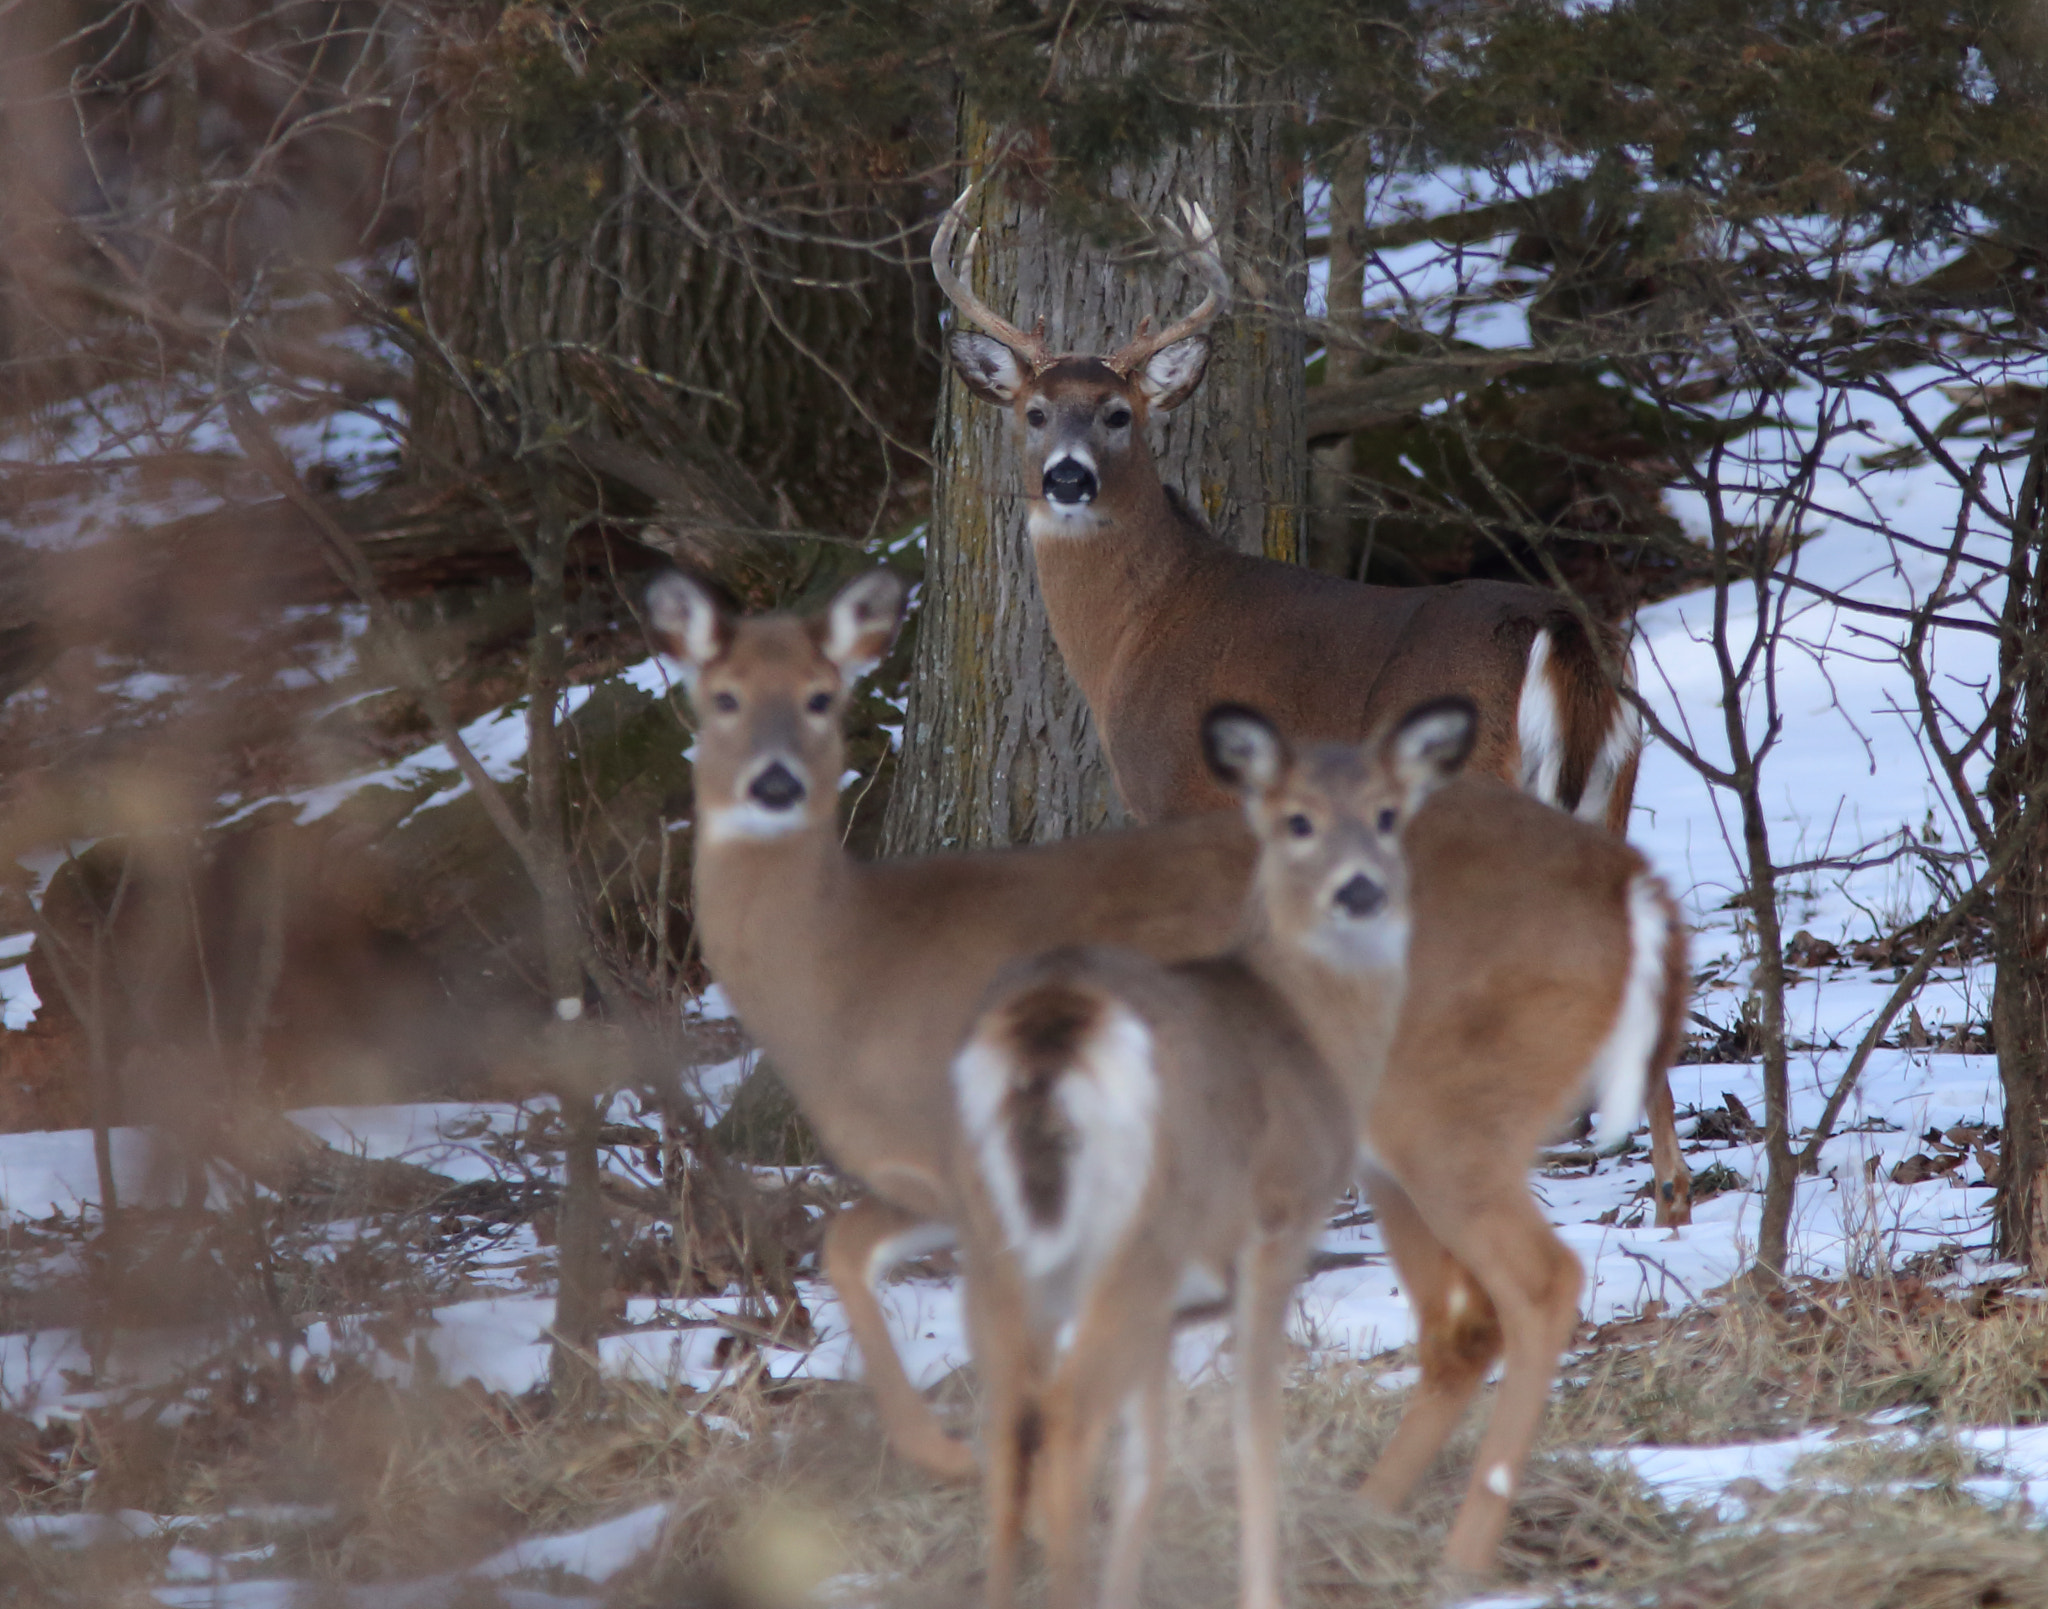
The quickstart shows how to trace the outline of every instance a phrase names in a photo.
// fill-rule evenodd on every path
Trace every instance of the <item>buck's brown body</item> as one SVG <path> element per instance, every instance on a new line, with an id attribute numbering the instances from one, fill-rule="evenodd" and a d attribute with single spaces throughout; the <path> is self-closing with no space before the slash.
<path id="1" fill-rule="evenodd" d="M 989 334 L 957 329 L 948 342 L 957 373 L 980 398 L 1012 409 L 1025 444 L 1029 534 L 1053 637 L 1093 713 L 1119 794 L 1137 821 L 1154 822 L 1224 806 L 1228 796 L 1205 775 L 1198 742 L 1202 714 L 1219 700 L 1259 707 L 1295 739 L 1354 742 L 1423 698 L 1460 693 L 1477 704 L 1481 721 L 1472 768 L 1621 836 L 1631 808 L 1640 743 L 1639 722 L 1611 678 L 1628 674 L 1624 640 L 1611 626 L 1584 623 L 1559 593 L 1502 581 L 1415 588 L 1375 587 L 1232 551 L 1161 484 L 1144 431 L 1150 411 L 1174 408 L 1199 386 L 1208 351 L 1202 329 L 1227 300 L 1228 282 L 1205 217 L 1189 209 L 1190 263 L 1209 291 L 1197 310 L 1158 336 L 1141 335 L 1114 355 L 1062 354 L 997 316 L 952 269 L 952 244 L 967 198 L 963 195 L 933 239 L 933 272 L 957 308 Z M 1668 1082 L 1660 1068 L 1647 1093 L 1660 1225 L 1689 1221 L 1690 1176 L 1678 1144 Z"/>
<path id="2" fill-rule="evenodd" d="M 1357 742 L 1393 716 L 1430 697 L 1461 693 L 1481 711 L 1472 770 L 1519 785 L 1524 758 L 1517 722 L 1521 681 L 1539 630 L 1599 675 L 1580 624 L 1561 599 L 1533 587 L 1483 580 L 1413 588 L 1371 587 L 1234 551 L 1193 518 L 1164 487 L 1135 535 L 1129 515 L 1107 510 L 1112 526 L 1070 536 L 1042 516 L 1034 521 L 1033 551 L 1054 639 L 1096 719 L 1119 794 L 1136 820 L 1150 822 L 1229 806 L 1229 797 L 1207 773 L 1198 747 L 1201 716 L 1219 702 L 1255 704 L 1301 741 Z M 1617 712 L 1611 693 L 1572 728 L 1556 804 L 1577 810 Z M 1602 820 L 1619 833 L 1633 788 L 1633 773 L 1601 794 Z"/>

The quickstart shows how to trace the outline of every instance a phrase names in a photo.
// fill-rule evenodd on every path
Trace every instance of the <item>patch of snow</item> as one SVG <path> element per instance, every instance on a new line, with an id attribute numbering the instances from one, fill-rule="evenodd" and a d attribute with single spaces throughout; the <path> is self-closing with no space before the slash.
<path id="1" fill-rule="evenodd" d="M 35 1019 L 41 1004 L 40 996 L 33 986 L 27 964 L 0 968 L 0 1029 L 19 1031 L 27 1028 Z"/>
<path id="2" fill-rule="evenodd" d="M 498 1578 L 526 1571 L 557 1569 L 595 1585 L 601 1585 L 637 1561 L 658 1544 L 670 1513 L 669 1505 L 656 1503 L 580 1531 L 551 1536 L 526 1539 L 498 1553 L 467 1573 L 484 1578 Z"/>

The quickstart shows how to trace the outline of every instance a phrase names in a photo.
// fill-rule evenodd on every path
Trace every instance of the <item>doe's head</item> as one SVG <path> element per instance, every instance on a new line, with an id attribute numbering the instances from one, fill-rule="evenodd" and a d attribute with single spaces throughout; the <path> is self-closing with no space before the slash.
<path id="1" fill-rule="evenodd" d="M 843 713 L 852 686 L 884 657 L 900 625 L 907 596 L 903 582 L 879 569 L 849 580 L 817 614 L 736 617 L 708 588 L 680 574 L 663 575 L 648 590 L 648 621 L 655 643 L 677 666 L 699 724 L 693 766 L 699 844 L 766 839 L 808 827 L 835 825 L 838 785 L 844 762 Z"/>
<path id="2" fill-rule="evenodd" d="M 1477 707 L 1460 695 L 1420 704 L 1360 744 L 1320 743 L 1295 747 L 1262 715 L 1239 705 L 1218 706 L 1203 721 L 1204 750 L 1211 771 L 1240 798 L 1260 848 L 1256 886 L 1271 935 L 1300 945 L 1330 965 L 1349 971 L 1398 964 L 1406 953 L 1410 881 L 1399 835 L 1429 795 L 1459 772 L 1471 752 L 1477 729 Z"/>
<path id="3" fill-rule="evenodd" d="M 1206 328 L 1228 302 L 1229 286 L 1210 221 L 1198 205 L 1182 202 L 1189 263 L 1207 289 L 1204 299 L 1190 314 L 1155 335 L 1144 320 L 1130 342 L 1111 354 L 1052 353 L 1043 336 L 1043 319 L 1029 334 L 999 317 L 968 287 L 979 230 L 970 236 L 959 271 L 952 266 L 952 244 L 974 191 L 973 186 L 956 200 L 934 237 L 931 260 L 937 281 L 966 321 L 979 329 L 957 329 L 947 340 L 952 363 L 969 390 L 984 401 L 1012 408 L 1023 436 L 1035 532 L 1087 532 L 1130 479 L 1155 478 L 1142 428 L 1150 412 L 1174 409 L 1198 388 L 1210 354 Z"/>

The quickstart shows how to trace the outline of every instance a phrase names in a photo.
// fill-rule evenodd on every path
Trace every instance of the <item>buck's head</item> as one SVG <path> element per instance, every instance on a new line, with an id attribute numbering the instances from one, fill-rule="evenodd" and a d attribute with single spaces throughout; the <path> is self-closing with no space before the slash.
<path id="1" fill-rule="evenodd" d="M 1260 849 L 1255 885 L 1270 936 L 1283 943 L 1297 943 L 1330 966 L 1349 971 L 1399 964 L 1406 952 L 1409 884 L 1400 833 L 1427 797 L 1459 771 L 1472 750 L 1478 713 L 1469 699 L 1453 695 L 1423 703 L 1360 745 L 1322 743 L 1293 748 L 1262 715 L 1237 705 L 1219 706 L 1203 722 L 1204 749 L 1211 771 L 1240 797 Z"/>
<path id="2" fill-rule="evenodd" d="M 999 318 L 968 286 L 979 231 L 969 238 L 960 272 L 952 266 L 952 243 L 973 192 L 971 188 L 954 203 L 933 239 L 932 260 L 936 280 L 965 319 L 980 330 L 956 330 L 948 339 L 950 358 L 963 381 L 978 398 L 1012 408 L 1023 436 L 1033 536 L 1082 535 L 1095 528 L 1132 489 L 1159 487 L 1143 429 L 1150 412 L 1171 410 L 1194 392 L 1203 375 L 1209 351 L 1205 329 L 1228 300 L 1229 287 L 1209 220 L 1199 207 L 1183 202 L 1190 264 L 1208 291 L 1195 311 L 1155 336 L 1144 320 L 1130 343 L 1110 354 L 1052 354 L 1043 337 L 1043 319 L 1030 334 Z"/>
<path id="3" fill-rule="evenodd" d="M 842 718 L 850 690 L 886 653 L 901 621 L 906 595 L 903 583 L 887 571 L 871 571 L 845 584 L 819 614 L 736 618 L 704 587 L 677 573 L 655 581 L 648 594 L 649 625 L 662 651 L 677 663 L 699 725 L 693 765 L 699 844 L 768 839 L 809 827 L 833 828 L 844 753 Z"/>

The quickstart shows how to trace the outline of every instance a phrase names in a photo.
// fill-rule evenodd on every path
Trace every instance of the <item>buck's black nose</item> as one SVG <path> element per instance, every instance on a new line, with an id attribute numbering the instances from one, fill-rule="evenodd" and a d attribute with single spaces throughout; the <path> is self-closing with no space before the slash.
<path id="1" fill-rule="evenodd" d="M 1091 502 L 1098 492 L 1098 481 L 1093 471 L 1073 458 L 1063 458 L 1045 467 L 1042 479 L 1043 494 L 1046 499 L 1059 504 L 1071 505 Z"/>
<path id="2" fill-rule="evenodd" d="M 761 772 L 750 785 L 748 791 L 752 798 L 767 808 L 778 811 L 788 809 L 805 796 L 804 783 L 778 759 Z"/>
<path id="3" fill-rule="evenodd" d="M 1334 899 L 1351 917 L 1363 919 L 1373 914 L 1387 901 L 1385 891 L 1363 873 L 1357 873 L 1345 882 L 1335 893 Z"/>

